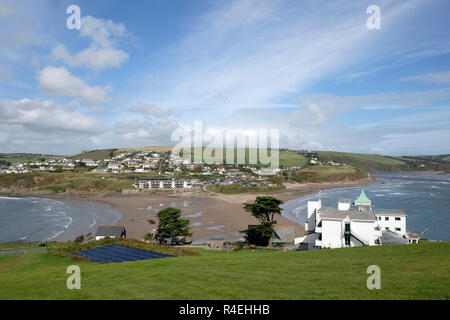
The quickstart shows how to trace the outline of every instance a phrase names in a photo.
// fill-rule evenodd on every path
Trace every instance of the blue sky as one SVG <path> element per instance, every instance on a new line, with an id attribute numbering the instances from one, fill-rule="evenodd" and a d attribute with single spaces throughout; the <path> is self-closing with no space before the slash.
<path id="1" fill-rule="evenodd" d="M 450 27 L 450 3 L 444 0 L 378 1 L 263 0 L 235 1 L 102 1 L 0 0 L 0 152 L 28 152 L 71 154 L 83 150 L 114 147 L 175 144 L 170 138 L 175 128 L 192 126 L 195 121 L 202 121 L 204 128 L 242 132 L 257 129 L 280 129 L 280 146 L 298 149 L 331 150 L 398 155 L 441 154 L 450 152 Z M 73 4 L 81 7 L 81 30 L 68 30 L 66 8 Z M 381 30 L 369 30 L 366 26 L 368 5 L 378 5 L 381 10 Z"/>

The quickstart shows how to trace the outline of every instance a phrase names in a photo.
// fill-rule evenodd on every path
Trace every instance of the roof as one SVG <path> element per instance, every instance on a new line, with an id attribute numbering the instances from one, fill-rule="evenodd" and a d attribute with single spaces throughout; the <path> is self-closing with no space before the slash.
<path id="1" fill-rule="evenodd" d="M 405 212 L 403 210 L 397 209 L 377 209 L 375 213 L 375 215 L 379 215 L 396 216 L 407 216 Z"/>
<path id="2" fill-rule="evenodd" d="M 96 236 L 115 237 L 122 237 L 125 233 L 126 232 L 124 227 L 122 226 L 99 226 L 96 233 Z"/>
<path id="3" fill-rule="evenodd" d="M 393 244 L 407 244 L 408 242 L 408 240 L 407 240 L 398 234 L 394 232 L 389 230 L 384 230 L 386 231 L 382 231 L 382 235 L 380 239 L 382 245 Z"/>
<path id="4" fill-rule="evenodd" d="M 294 242 L 295 236 L 294 226 L 275 226 L 273 227 L 274 235 L 272 241 L 273 242 L 283 242 L 285 243 Z"/>
<path id="5" fill-rule="evenodd" d="M 329 207 L 321 207 L 318 211 L 321 215 L 321 219 L 331 219 L 344 220 L 348 216 L 352 220 L 358 220 L 375 221 L 376 218 L 372 210 L 360 210 L 352 208 L 344 211 Z"/>
<path id="6" fill-rule="evenodd" d="M 405 235 L 407 239 L 416 239 L 414 238 L 420 239 L 421 237 L 421 233 L 416 231 L 407 231 Z"/>
<path id="7" fill-rule="evenodd" d="M 362 189 L 361 194 L 359 196 L 354 202 L 355 205 L 372 205 L 372 201 L 367 197 L 364 191 L 364 189 Z"/>

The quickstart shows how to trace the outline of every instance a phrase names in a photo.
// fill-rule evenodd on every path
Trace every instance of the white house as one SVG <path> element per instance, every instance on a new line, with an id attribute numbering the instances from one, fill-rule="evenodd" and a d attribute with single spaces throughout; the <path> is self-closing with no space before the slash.
<path id="1" fill-rule="evenodd" d="M 320 199 L 316 200 L 308 201 L 307 218 L 305 225 L 305 229 L 306 233 L 304 237 L 296 239 L 296 243 L 301 244 L 300 249 L 340 248 L 345 247 L 381 245 L 386 244 L 404 244 L 408 243 L 406 228 L 406 214 L 401 210 L 374 210 L 372 202 L 362 190 L 360 196 L 354 201 L 352 206 L 350 199 L 339 199 L 337 208 L 323 207 Z"/>
<path id="2" fill-rule="evenodd" d="M 98 226 L 95 236 L 96 241 L 97 240 L 101 240 L 107 237 L 112 238 L 126 238 L 126 229 L 122 226 Z"/>

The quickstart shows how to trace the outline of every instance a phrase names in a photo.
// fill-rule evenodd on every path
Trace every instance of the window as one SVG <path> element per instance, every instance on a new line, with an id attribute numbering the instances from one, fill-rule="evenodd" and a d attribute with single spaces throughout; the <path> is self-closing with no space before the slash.
<path id="1" fill-rule="evenodd" d="M 396 226 L 395 231 L 401 231 L 401 228 L 397 228 Z"/>
<path id="2" fill-rule="evenodd" d="M 378 217 L 378 220 L 381 220 L 381 217 Z"/>
<path id="3" fill-rule="evenodd" d="M 399 217 L 395 217 L 396 222 L 397 221 L 401 221 L 401 218 Z"/>
<path id="4" fill-rule="evenodd" d="M 385 227 L 385 230 L 389 230 L 389 227 Z"/>
<path id="5" fill-rule="evenodd" d="M 385 220 L 388 221 L 389 221 L 389 217 L 385 217 Z"/>

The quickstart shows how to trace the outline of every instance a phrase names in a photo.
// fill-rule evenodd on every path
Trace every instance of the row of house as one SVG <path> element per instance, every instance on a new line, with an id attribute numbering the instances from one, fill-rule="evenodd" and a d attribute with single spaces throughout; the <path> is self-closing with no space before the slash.
<path id="1" fill-rule="evenodd" d="M 188 189 L 201 186 L 200 181 L 196 179 L 183 179 L 161 178 L 148 178 L 146 179 L 140 179 L 135 182 L 134 187 L 141 189 Z"/>

